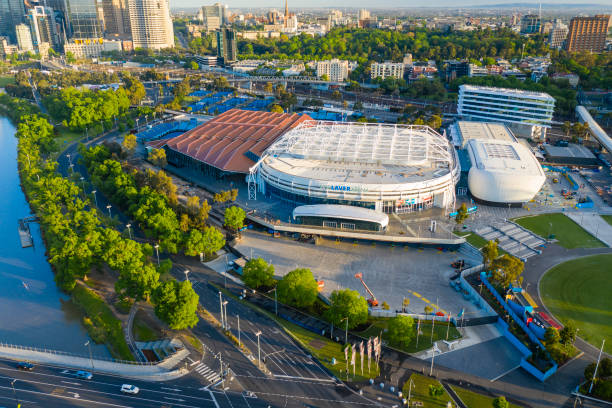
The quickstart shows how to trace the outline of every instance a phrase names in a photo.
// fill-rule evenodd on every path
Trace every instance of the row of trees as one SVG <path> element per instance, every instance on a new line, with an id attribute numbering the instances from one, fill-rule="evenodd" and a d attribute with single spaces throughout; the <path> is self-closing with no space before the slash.
<path id="1" fill-rule="evenodd" d="M 289 38 L 283 34 L 277 39 L 259 38 L 255 40 L 240 39 L 238 46 L 241 57 L 248 58 L 325 59 L 337 58 L 355 60 L 365 65 L 368 61 L 382 61 L 387 60 L 400 61 L 405 54 L 411 52 L 416 59 L 467 58 L 481 59 L 487 57 L 500 57 L 509 59 L 521 55 L 521 50 L 524 44 L 527 55 L 545 55 L 548 51 L 544 36 L 523 37 L 509 29 L 485 30 L 450 32 L 420 28 L 407 32 L 375 29 L 336 28 L 321 36 L 311 36 L 303 34 Z"/>
<path id="2" fill-rule="evenodd" d="M 188 255 L 205 254 L 209 256 L 225 245 L 223 234 L 217 228 L 206 226 L 210 205 L 205 201 L 200 204 L 198 197 L 190 197 L 186 205 L 179 205 L 175 186 L 170 178 L 161 170 L 156 172 L 149 169 L 143 172 L 123 165 L 117 160 L 113 158 L 108 148 L 102 144 L 88 149 L 81 147 L 80 151 L 93 183 L 114 203 L 133 217 L 148 237 L 159 241 L 160 246 L 167 252 L 176 253 L 183 248 Z"/>
<path id="3" fill-rule="evenodd" d="M 174 330 L 194 326 L 198 320 L 196 314 L 198 299 L 189 282 L 178 282 L 171 280 L 160 283 L 160 274 L 169 271 L 171 263 L 165 262 L 157 268 L 151 261 L 152 247 L 123 237 L 119 232 L 104 225 L 97 211 L 83 193 L 75 183 L 56 172 L 57 162 L 48 160 L 50 140 L 54 137 L 52 125 L 43 117 L 36 115 L 26 115 L 21 117 L 17 130 L 18 144 L 18 163 L 22 179 L 22 184 L 31 205 L 39 218 L 41 227 L 44 231 L 50 261 L 56 272 L 55 280 L 62 289 L 70 293 L 75 287 L 78 279 L 85 280 L 92 269 L 106 265 L 119 274 L 115 286 L 120 298 L 128 297 L 138 300 L 150 300 L 154 303 L 156 314 Z"/>

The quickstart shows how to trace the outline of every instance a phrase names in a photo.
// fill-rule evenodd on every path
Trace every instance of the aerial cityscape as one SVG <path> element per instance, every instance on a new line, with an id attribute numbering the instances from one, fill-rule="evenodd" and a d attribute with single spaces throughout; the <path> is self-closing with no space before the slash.
<path id="1" fill-rule="evenodd" d="M 397 1 L 315 1 L 87 0 L 0 0 L 0 340 L 0 408 L 128 407 L 187 408 L 381 407 L 464 408 L 612 408 L 612 2 L 575 2 Z"/>

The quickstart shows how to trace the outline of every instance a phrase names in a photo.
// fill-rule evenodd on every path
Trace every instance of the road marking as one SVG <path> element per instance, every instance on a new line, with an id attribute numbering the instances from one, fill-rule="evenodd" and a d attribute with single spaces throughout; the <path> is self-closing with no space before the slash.
<path id="1" fill-rule="evenodd" d="M 279 378 L 296 379 L 314 381 L 331 382 L 335 382 L 335 381 L 331 379 L 327 379 L 304 377 L 293 376 L 283 375 L 274 375 L 274 377 Z"/>
<path id="2" fill-rule="evenodd" d="M 177 401 L 180 402 L 185 402 L 185 400 L 183 399 L 178 398 L 164 397 L 164 399 Z"/>
<path id="3" fill-rule="evenodd" d="M 513 371 L 519 368 L 521 366 L 519 365 L 505 372 L 494 378 L 490 380 L 490 382 L 494 382 L 499 379 Z"/>
<path id="4" fill-rule="evenodd" d="M 64 383 L 77 386 L 81 386 L 83 384 L 72 382 L 66 381 L 62 381 L 60 382 Z"/>
<path id="5" fill-rule="evenodd" d="M 172 391 L 181 392 L 181 390 L 176 388 L 172 388 L 162 387 L 160 388 L 163 389 Z"/>

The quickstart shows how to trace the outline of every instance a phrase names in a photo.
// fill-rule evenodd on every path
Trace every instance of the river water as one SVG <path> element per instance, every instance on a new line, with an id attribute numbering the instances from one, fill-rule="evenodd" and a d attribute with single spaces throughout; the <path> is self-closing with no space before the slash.
<path id="1" fill-rule="evenodd" d="M 14 135 L 16 130 L 8 119 L 0 117 L 0 342 L 52 349 L 88 356 L 88 349 L 85 343 L 90 339 L 80 320 L 80 314 L 70 302 L 68 296 L 59 291 L 54 281 L 54 275 L 45 255 L 45 250 L 38 223 L 29 223 L 35 246 L 22 249 L 18 232 L 18 219 L 31 215 L 29 206 L 21 189 L 17 166 L 17 140 Z M 109 358 L 109 353 L 104 345 L 96 345 L 92 342 L 92 355 Z"/>

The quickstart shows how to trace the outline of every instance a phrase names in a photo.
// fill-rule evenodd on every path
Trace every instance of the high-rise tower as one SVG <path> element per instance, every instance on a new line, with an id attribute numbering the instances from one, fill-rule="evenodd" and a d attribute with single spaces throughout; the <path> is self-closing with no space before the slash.
<path id="1" fill-rule="evenodd" d="M 171 20 L 168 0 L 128 0 L 128 4 L 133 44 L 134 48 L 140 48 L 161 49 L 174 47 L 174 34 L 172 20 Z"/>

